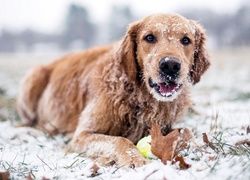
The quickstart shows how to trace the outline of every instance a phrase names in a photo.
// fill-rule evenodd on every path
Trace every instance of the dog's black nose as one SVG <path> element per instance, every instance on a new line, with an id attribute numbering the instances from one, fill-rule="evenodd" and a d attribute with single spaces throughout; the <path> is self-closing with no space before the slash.
<path id="1" fill-rule="evenodd" d="M 181 68 L 181 64 L 179 60 L 177 58 L 171 57 L 165 57 L 161 59 L 159 63 L 159 68 L 162 74 L 168 76 L 174 76 L 178 75 L 179 72 Z"/>

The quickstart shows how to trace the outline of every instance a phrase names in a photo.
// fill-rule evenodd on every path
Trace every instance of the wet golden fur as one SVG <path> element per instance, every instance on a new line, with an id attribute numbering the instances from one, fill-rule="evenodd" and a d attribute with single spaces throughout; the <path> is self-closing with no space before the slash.
<path id="1" fill-rule="evenodd" d="M 72 150 L 107 165 L 114 164 L 121 166 L 141 166 L 147 162 L 137 150 L 134 145 L 139 139 L 148 134 L 152 123 L 160 124 L 163 134 L 168 133 L 171 129 L 171 125 L 181 119 L 190 104 L 189 93 L 191 85 L 199 82 L 201 76 L 209 66 L 208 56 L 204 43 L 206 39 L 204 32 L 201 26 L 195 22 L 175 14 L 155 14 L 147 17 L 131 25 L 122 41 L 107 46 L 94 48 L 64 57 L 47 65 L 43 65 L 36 67 L 29 72 L 23 80 L 18 98 L 17 107 L 23 123 L 29 125 L 34 125 L 51 134 L 63 133 L 73 136 L 70 145 Z M 182 64 L 178 81 L 182 83 L 181 90 L 174 98 L 159 97 L 149 85 L 147 79 L 152 78 L 155 82 L 159 81 L 159 60 L 165 56 L 178 58 Z M 149 43 L 144 40 L 147 33 L 153 33 L 157 38 L 157 43 Z M 192 43 L 184 47 L 179 41 L 184 36 L 188 36 Z"/>

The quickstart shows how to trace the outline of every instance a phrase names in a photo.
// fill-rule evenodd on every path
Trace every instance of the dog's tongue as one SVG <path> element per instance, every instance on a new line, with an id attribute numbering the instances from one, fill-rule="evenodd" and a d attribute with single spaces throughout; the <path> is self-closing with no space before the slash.
<path id="1" fill-rule="evenodd" d="M 161 94 L 169 94 L 170 93 L 171 94 L 173 90 L 175 90 L 176 89 L 178 85 L 176 83 L 170 82 L 171 83 L 167 83 L 163 82 L 165 83 L 160 83 L 158 84 L 160 88 L 159 90 Z"/>

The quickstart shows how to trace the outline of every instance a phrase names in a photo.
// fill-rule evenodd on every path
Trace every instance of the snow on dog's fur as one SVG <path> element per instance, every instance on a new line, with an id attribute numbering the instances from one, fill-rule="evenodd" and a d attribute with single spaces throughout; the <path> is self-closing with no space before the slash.
<path id="1" fill-rule="evenodd" d="M 133 144 L 149 133 L 152 122 L 159 125 L 163 134 L 167 134 L 171 129 L 172 124 L 181 119 L 190 104 L 189 93 L 191 85 L 199 82 L 201 76 L 209 66 L 209 61 L 206 49 L 204 44 L 206 39 L 204 31 L 200 25 L 177 14 L 156 14 L 147 17 L 131 25 L 122 41 L 107 46 L 94 48 L 64 57 L 50 64 L 36 67 L 23 79 L 18 99 L 18 110 L 24 124 L 38 127 L 51 134 L 62 133 L 72 135 L 70 146 L 72 150 L 107 165 L 116 164 L 120 166 L 141 166 L 147 162 Z"/>

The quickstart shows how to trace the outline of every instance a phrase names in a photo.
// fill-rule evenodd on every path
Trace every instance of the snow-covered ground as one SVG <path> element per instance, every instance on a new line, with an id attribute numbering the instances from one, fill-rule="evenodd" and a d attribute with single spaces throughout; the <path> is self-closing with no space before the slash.
<path id="1" fill-rule="evenodd" d="M 250 52 L 248 48 L 245 50 L 212 52 L 212 65 L 210 69 L 202 79 L 200 83 L 195 86 L 193 92 L 192 97 L 194 104 L 193 108 L 176 127 L 188 127 L 195 133 L 195 140 L 199 148 L 192 146 L 181 152 L 187 163 L 192 165 L 188 170 L 180 170 L 176 164 L 172 165 L 169 163 L 165 166 L 158 160 L 154 160 L 149 164 L 139 168 L 131 169 L 125 169 L 113 167 L 101 167 L 97 172 L 93 172 L 93 162 L 76 154 L 66 154 L 66 145 L 69 140 L 60 135 L 54 137 L 50 137 L 41 131 L 27 127 L 15 128 L 12 124 L 16 121 L 16 117 L 12 115 L 13 109 L 5 109 L 9 117 L 9 121 L 0 121 L 0 172 L 10 172 L 10 179 L 25 179 L 25 177 L 40 179 L 44 178 L 55 179 L 85 179 L 89 178 L 100 179 L 199 179 L 250 179 L 250 146 L 246 144 L 236 145 L 240 140 L 250 140 L 250 133 L 247 129 L 250 125 Z M 7 97 L 13 97 L 17 94 L 18 82 L 21 77 L 28 68 L 38 63 L 47 62 L 55 57 L 31 55 L 24 56 L 0 55 L 0 88 L 5 89 Z M 209 140 L 217 147 L 214 150 L 203 142 L 202 137 L 202 133 L 207 133 Z"/>

